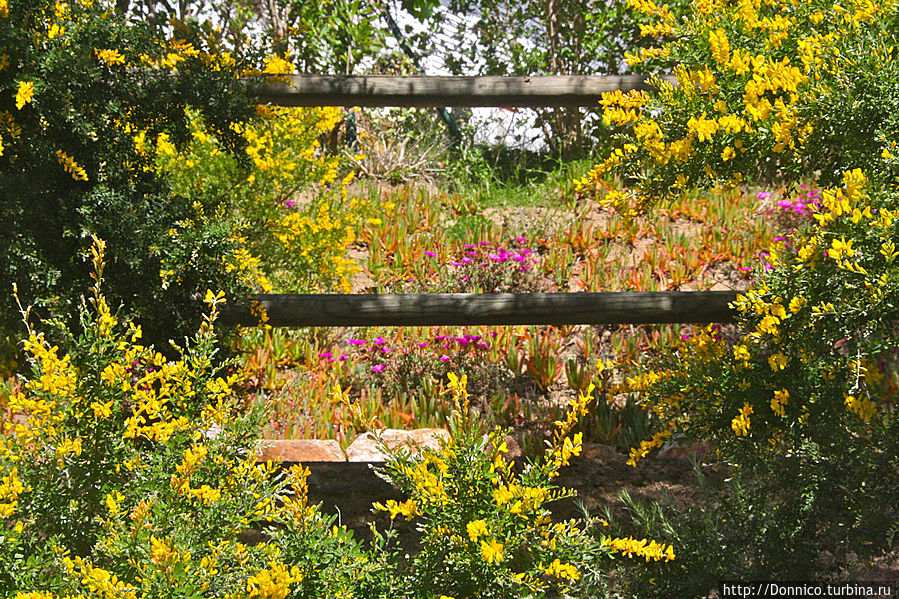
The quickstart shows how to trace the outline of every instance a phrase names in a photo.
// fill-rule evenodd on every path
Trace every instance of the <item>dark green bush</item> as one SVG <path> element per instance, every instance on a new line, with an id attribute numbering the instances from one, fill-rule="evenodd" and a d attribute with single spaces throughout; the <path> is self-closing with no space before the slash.
<path id="1" fill-rule="evenodd" d="M 49 0 L 10 1 L 7 11 L 0 11 L 0 53 L 6 66 L 0 72 L 0 218 L 4 225 L 0 237 L 0 327 L 9 332 L 19 325 L 10 292 L 14 281 L 23 300 L 34 304 L 36 317 L 61 314 L 73 324 L 80 293 L 87 286 L 89 268 L 82 257 L 93 234 L 110 241 L 107 291 L 112 301 L 121 301 L 137 315 L 151 341 L 184 337 L 200 316 L 199 292 L 207 288 L 221 289 L 230 294 L 246 292 L 238 272 L 225 269 L 238 247 L 229 224 L 206 216 L 216 213 L 216 199 L 199 206 L 189 197 L 175 194 L 154 167 L 155 156 L 141 151 L 134 137 L 142 135 L 151 140 L 164 131 L 177 146 L 189 137 L 188 106 L 200 112 L 206 124 L 233 151 L 241 140 L 229 125 L 251 115 L 244 88 L 236 76 L 249 62 L 221 54 L 217 42 L 197 27 L 175 27 L 173 39 L 165 40 L 160 30 L 124 20 L 102 2 L 55 3 Z M 163 262 L 189 265 L 189 275 L 166 286 L 160 273 Z M 171 244 L 166 233 L 179 228 L 186 245 Z"/>

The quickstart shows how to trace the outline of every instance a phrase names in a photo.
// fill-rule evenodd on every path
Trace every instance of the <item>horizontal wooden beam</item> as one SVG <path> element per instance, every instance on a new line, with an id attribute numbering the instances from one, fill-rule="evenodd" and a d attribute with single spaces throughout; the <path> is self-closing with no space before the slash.
<path id="1" fill-rule="evenodd" d="M 250 326 L 259 326 L 259 307 L 264 310 L 269 325 L 278 327 L 385 326 L 625 324 L 731 322 L 734 316 L 727 304 L 735 300 L 737 293 L 728 291 L 706 291 L 702 292 L 606 292 L 602 293 L 394 294 L 323 295 L 315 294 L 256 295 L 250 298 L 255 307 L 226 304 L 222 314 L 223 323 Z"/>
<path id="2" fill-rule="evenodd" d="M 620 76 L 549 76 L 515 77 L 411 76 L 405 77 L 383 76 L 341 76 L 293 75 L 270 84 L 254 85 L 254 94 L 258 102 L 286 106 L 346 106 L 371 107 L 390 106 L 423 107 L 556 107 L 597 106 L 603 92 L 653 89 L 647 77 L 630 75 Z"/>

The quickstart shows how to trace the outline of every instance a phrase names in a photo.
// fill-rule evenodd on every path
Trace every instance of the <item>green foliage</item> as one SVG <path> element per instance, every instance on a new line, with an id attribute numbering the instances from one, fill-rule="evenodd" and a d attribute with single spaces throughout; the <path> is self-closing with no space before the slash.
<path id="1" fill-rule="evenodd" d="M 154 168 L 153 157 L 139 150 L 134 138 L 142 134 L 152 139 L 165 132 L 177 146 L 189 140 L 190 123 L 184 108 L 192 106 L 230 152 L 243 143 L 229 124 L 249 116 L 245 93 L 236 76 L 248 63 L 217 54 L 219 48 L 197 29 L 180 27 L 175 41 L 165 41 L 158 30 L 123 19 L 100 2 L 12 2 L 0 19 L 0 52 L 9 63 L 0 73 L 0 136 L 3 148 L 0 158 L 0 214 L 5 224 L 0 242 L 5 249 L 0 259 L 0 287 L 18 283 L 20 296 L 35 304 L 35 315 L 68 314 L 77 327 L 76 309 L 89 274 L 80 258 L 93 234 L 109 240 L 113 248 L 107 269 L 108 295 L 139 315 L 148 337 L 157 341 L 186 334 L 201 312 L 196 298 L 202 289 L 212 287 L 236 294 L 248 290 L 235 273 L 225 272 L 222 265 L 240 246 L 216 229 L 222 225 L 200 217 L 193 198 L 175 193 Z M 164 286 L 159 273 L 163 262 L 180 262 L 191 272 L 177 285 Z M 184 223 L 192 244 L 186 255 L 167 241 L 166 233 L 178 222 Z M 0 315 L 4 328 L 16 326 L 16 310 L 6 292 L 0 300 Z M 206 214 L 216 212 L 214 200 L 204 207 Z"/>
<path id="2" fill-rule="evenodd" d="M 899 518 L 896 408 L 897 354 L 895 328 L 899 291 L 896 175 L 893 154 L 899 134 L 895 127 L 897 77 L 892 58 L 897 6 L 854 3 L 850 7 L 814 0 L 790 6 L 762 3 L 694 3 L 691 18 L 681 22 L 651 1 L 638 6 L 656 17 L 658 30 L 679 34 L 675 42 L 639 57 L 675 62 L 679 86 L 664 85 L 655 94 L 608 94 L 603 101 L 607 120 L 628 127 L 620 147 L 592 172 L 595 180 L 617 174 L 634 187 L 630 192 L 608 192 L 608 203 L 633 213 L 693 186 L 776 176 L 794 185 L 802 174 L 815 175 L 828 184 L 817 199 L 785 191 L 785 202 L 803 204 L 812 217 L 808 225 L 791 231 L 773 243 L 750 288 L 733 303 L 739 328 L 732 332 L 710 326 L 636 371 L 622 388 L 640 398 L 661 429 L 630 452 L 632 464 L 673 437 L 710 441 L 731 479 L 723 497 L 710 497 L 708 510 L 672 527 L 695 549 L 688 551 L 699 566 L 698 530 L 716 544 L 711 553 L 742 543 L 744 555 L 728 562 L 734 575 L 782 579 L 810 578 L 834 570 L 824 555 L 843 565 L 853 552 L 862 556 L 888 547 L 890 530 Z M 741 531 L 707 517 L 710 513 L 741 524 Z"/>
<path id="3" fill-rule="evenodd" d="M 347 532 L 306 502 L 306 471 L 298 467 L 276 476 L 273 464 L 255 465 L 256 433 L 260 425 L 259 410 L 247 412 L 230 389 L 240 377 L 217 365 L 212 326 L 223 294 L 205 294 L 211 309 L 198 334 L 180 350 L 178 360 L 168 361 L 152 348 L 139 343 L 141 328 L 128 321 L 120 325 L 100 291 L 104 245 L 97 241 L 92 249 L 96 281 L 88 307 L 81 308 L 82 333 L 65 341 L 69 354 L 49 344 L 43 334 L 31 329 L 25 345 L 32 371 L 23 381 L 23 390 L 10 399 L 8 406 L 22 417 L 2 439 L 0 458 L 0 555 L 3 559 L 1 590 L 128 597 L 169 595 L 177 589 L 178 596 L 284 596 L 290 589 L 300 597 L 354 595 L 358 580 L 376 566 Z"/>
<path id="4" fill-rule="evenodd" d="M 393 452 L 381 473 L 409 498 L 403 502 L 392 501 L 374 506 L 396 518 L 417 519 L 423 549 L 411 557 L 407 567 L 399 570 L 398 585 L 402 597 L 546 597 L 555 592 L 567 595 L 582 577 L 581 573 L 597 569 L 596 560 L 613 553 L 608 543 L 593 541 L 576 521 L 553 523 L 547 504 L 570 494 L 552 484 L 561 466 L 580 452 L 580 435 L 568 435 L 592 398 L 590 392 L 573 401 L 565 422 L 558 425 L 552 443 L 541 460 L 527 465 L 520 474 L 513 471 L 513 464 L 505 456 L 504 432 L 498 428 L 484 433 L 468 402 L 465 376 L 449 375 L 455 406 L 449 425 L 450 439 L 437 451 L 424 448 L 416 455 L 401 451 Z"/>
<path id="5" fill-rule="evenodd" d="M 240 158 L 225 151 L 220 140 L 209 132 L 200 118 L 194 115 L 191 124 L 192 141 L 179 151 L 164 137 L 158 138 L 153 149 L 160 169 L 170 181 L 176 193 L 198 198 L 202 205 L 226 205 L 228 212 L 218 211 L 212 218 L 222 224 L 221 239 L 237 244 L 239 249 L 230 256 L 225 269 L 238 275 L 246 284 L 268 292 L 277 287 L 279 291 L 303 292 L 340 290 L 349 291 L 350 277 L 358 268 L 345 254 L 347 245 L 353 242 L 364 221 L 362 215 L 366 203 L 349 197 L 348 186 L 353 177 L 352 171 L 339 182 L 334 181 L 347 162 L 324 152 L 318 140 L 319 136 L 329 133 L 342 117 L 342 110 L 335 108 L 288 108 L 259 106 L 257 110 L 259 117 L 252 122 L 235 128 L 247 144 L 245 154 L 251 165 L 243 166 Z M 176 261 L 163 265 L 164 279 L 177 281 L 189 271 L 190 263 Z M 194 222 L 180 223 L 169 232 L 170 243 L 183 246 Z M 270 65 L 281 59 L 270 57 Z"/>
<path id="6" fill-rule="evenodd" d="M 630 63 L 647 63 L 675 74 L 678 84 L 661 83 L 659 93 L 604 94 L 604 120 L 623 129 L 618 149 L 593 170 L 592 180 L 616 174 L 630 190 L 624 195 L 614 194 L 607 200 L 616 207 L 643 208 L 695 186 L 736 185 L 748 180 L 793 182 L 815 172 L 821 185 L 836 185 L 845 170 L 861 168 L 870 179 L 896 176 L 891 155 L 897 136 L 896 103 L 899 98 L 899 73 L 893 56 L 898 33 L 896 6 L 871 7 L 860 3 L 849 9 L 830 1 L 801 2 L 789 10 L 779 5 L 749 2 L 731 6 L 718 2 L 697 4 L 691 17 L 681 21 L 670 11 L 651 2 L 635 3 L 637 9 L 656 18 L 655 30 L 677 36 L 675 41 L 630 57 Z"/>

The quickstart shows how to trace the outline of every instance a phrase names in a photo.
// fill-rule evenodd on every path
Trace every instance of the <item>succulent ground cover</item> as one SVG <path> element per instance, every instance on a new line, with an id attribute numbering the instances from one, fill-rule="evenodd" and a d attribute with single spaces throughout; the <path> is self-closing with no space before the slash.
<path id="1" fill-rule="evenodd" d="M 359 269 L 353 281 L 353 292 L 514 292 L 559 291 L 744 290 L 750 282 L 750 265 L 761 257 L 796 211 L 779 205 L 779 194 L 737 191 L 696 193 L 650 217 L 628 220 L 586 198 L 559 208 L 551 189 L 523 204 L 480 203 L 429 185 L 394 185 L 368 181 L 354 185 L 353 195 L 367 198 L 373 214 L 349 251 Z M 593 381 L 601 387 L 614 382 L 611 371 L 598 372 L 595 364 L 629 361 L 692 333 L 692 325 L 627 326 L 505 327 L 422 327 L 357 329 L 247 330 L 237 343 L 250 377 L 246 392 L 255 399 L 275 404 L 275 415 L 265 433 L 267 437 L 336 438 L 346 445 L 361 430 L 345 404 L 319 401 L 338 385 L 378 427 L 403 428 L 442 426 L 449 412 L 443 382 L 448 372 L 466 372 L 476 407 L 500 424 L 514 426 L 519 443 L 537 449 L 564 404 Z M 650 430 L 645 415 L 622 398 L 609 397 L 583 423 L 589 439 L 627 449 Z"/>

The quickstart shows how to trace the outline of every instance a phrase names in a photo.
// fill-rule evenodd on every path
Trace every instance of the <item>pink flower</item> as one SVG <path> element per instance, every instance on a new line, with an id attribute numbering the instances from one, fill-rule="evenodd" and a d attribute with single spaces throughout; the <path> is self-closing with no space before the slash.
<path id="1" fill-rule="evenodd" d="M 386 366 L 382 364 L 377 364 L 379 365 L 373 365 L 370 369 L 374 372 L 380 373 L 384 371 L 386 367 Z"/>
<path id="2" fill-rule="evenodd" d="M 379 346 L 384 345 L 385 343 L 385 341 L 382 336 L 378 336 L 373 342 L 375 344 Z"/>
<path id="3" fill-rule="evenodd" d="M 440 361 L 445 362 L 449 361 L 451 359 L 450 356 L 446 355 L 442 355 L 439 359 Z"/>
<path id="4" fill-rule="evenodd" d="M 366 345 L 368 341 L 356 339 L 348 339 L 347 342 L 348 344 L 353 345 L 359 346 L 360 345 Z"/>
<path id="5" fill-rule="evenodd" d="M 429 251 L 424 251 L 423 254 L 427 256 L 432 258 L 436 258 L 437 256 L 437 254 L 433 252 Z"/>

